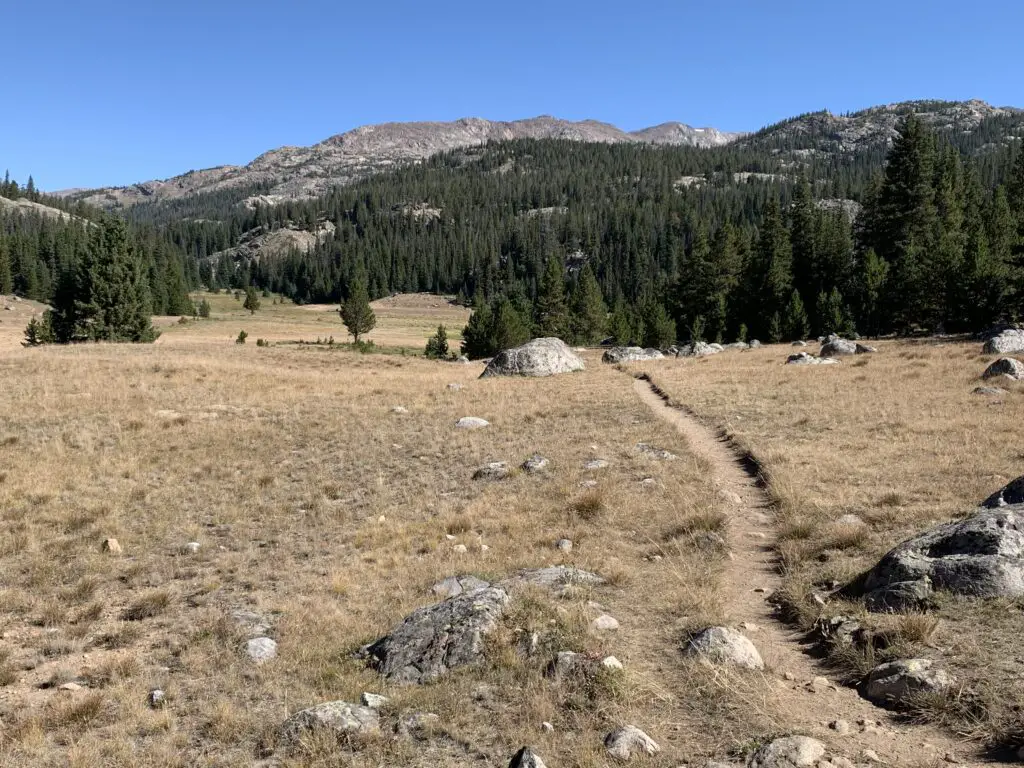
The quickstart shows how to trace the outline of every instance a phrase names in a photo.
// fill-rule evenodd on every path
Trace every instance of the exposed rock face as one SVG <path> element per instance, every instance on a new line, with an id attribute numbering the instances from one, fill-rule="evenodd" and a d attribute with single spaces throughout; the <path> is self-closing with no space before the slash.
<path id="1" fill-rule="evenodd" d="M 383 676 L 397 683 L 424 683 L 437 679 L 452 669 L 476 663 L 480 660 L 483 650 L 483 638 L 495 628 L 509 601 L 508 593 L 499 587 L 484 587 L 452 597 L 435 605 L 426 606 L 415 611 L 387 635 L 364 649 L 372 663 Z"/>
<path id="2" fill-rule="evenodd" d="M 991 495 L 983 502 L 982 506 L 986 508 L 995 508 L 1010 505 L 1024 504 L 1024 475 L 1012 481 L 998 491 Z"/>
<path id="3" fill-rule="evenodd" d="M 1024 330 L 1018 329 L 1007 329 L 986 341 L 983 347 L 983 353 L 988 354 L 1002 354 L 1024 352 Z"/>
<path id="4" fill-rule="evenodd" d="M 715 344 L 710 344 L 703 342 L 697 342 L 693 344 L 690 355 L 694 357 L 704 357 L 719 353 L 724 349 L 721 345 Z"/>
<path id="5" fill-rule="evenodd" d="M 748 762 L 749 768 L 808 768 L 817 764 L 825 753 L 825 747 L 823 743 L 815 739 L 804 736 L 787 736 L 776 739 L 761 747 L 753 754 Z"/>
<path id="6" fill-rule="evenodd" d="M 334 233 L 336 228 L 333 222 L 324 221 L 317 223 L 312 231 L 301 229 L 293 225 L 267 231 L 260 227 L 246 232 L 239 244 L 229 249 L 211 254 L 206 259 L 215 265 L 224 255 L 236 262 L 258 262 L 264 258 L 281 258 L 293 251 L 304 253 L 324 242 Z"/>
<path id="7" fill-rule="evenodd" d="M 817 357 L 804 352 L 788 356 L 786 364 L 793 365 L 810 365 L 835 364 L 840 361 L 832 357 Z"/>
<path id="8" fill-rule="evenodd" d="M 864 578 L 863 588 L 876 604 L 887 604 L 890 593 L 896 603 L 901 604 L 912 582 L 928 582 L 936 589 L 960 594 L 987 597 L 1003 596 L 1014 597 L 1024 595 L 1024 504 L 982 510 L 968 519 L 939 526 L 902 543 L 887 554 Z"/>
<path id="9" fill-rule="evenodd" d="M 464 575 L 462 576 L 450 576 L 434 585 L 430 590 L 435 594 L 445 598 L 454 597 L 464 593 L 488 587 L 491 584 L 471 575 Z"/>
<path id="10" fill-rule="evenodd" d="M 626 725 L 613 731 L 606 736 L 604 743 L 609 756 L 622 761 L 629 761 L 634 754 L 641 755 L 654 756 L 660 752 L 660 746 L 643 731 L 633 725 Z"/>
<path id="11" fill-rule="evenodd" d="M 865 684 L 864 693 L 867 698 L 876 703 L 899 707 L 916 694 L 925 693 L 940 693 L 952 687 L 956 680 L 943 670 L 935 667 L 933 661 L 928 659 L 910 659 L 896 661 L 880 665 L 871 671 Z"/>
<path id="12" fill-rule="evenodd" d="M 321 704 L 301 711 L 293 715 L 284 722 L 281 728 L 282 737 L 287 742 L 298 742 L 305 734 L 318 730 L 326 730 L 337 734 L 366 733 L 375 733 L 379 731 L 379 715 L 375 709 L 356 705 L 343 701 L 335 701 Z"/>
<path id="13" fill-rule="evenodd" d="M 517 347 L 501 351 L 493 358 L 481 375 L 481 378 L 496 376 L 522 376 L 541 377 L 584 370 L 584 362 L 564 342 L 556 338 L 537 338 Z"/>
<path id="14" fill-rule="evenodd" d="M 578 586 L 597 586 L 605 583 L 605 579 L 597 574 L 570 566 L 560 565 L 537 569 L 524 570 L 505 580 L 500 583 L 503 588 L 510 589 L 523 584 L 528 584 L 556 590 L 563 590 L 567 587 Z"/>
<path id="15" fill-rule="evenodd" d="M 602 362 L 614 364 L 620 363 L 659 359 L 664 358 L 664 354 L 659 350 L 651 348 L 646 349 L 639 347 L 613 347 L 605 352 L 602 357 Z"/>
<path id="16" fill-rule="evenodd" d="M 751 641 L 739 632 L 727 627 L 710 627 L 696 634 L 689 642 L 685 650 L 686 655 L 703 658 L 717 664 L 726 664 L 751 669 L 763 669 L 764 663 L 758 651 Z"/>
<path id="17" fill-rule="evenodd" d="M 819 356 L 832 358 L 847 355 L 853 355 L 857 353 L 857 343 L 835 336 L 830 336 L 821 349 Z"/>
<path id="18" fill-rule="evenodd" d="M 1005 375 L 1010 378 L 1016 380 L 1024 380 L 1024 363 L 1014 358 L 1004 357 L 992 363 L 982 374 L 982 378 L 986 379 Z"/>

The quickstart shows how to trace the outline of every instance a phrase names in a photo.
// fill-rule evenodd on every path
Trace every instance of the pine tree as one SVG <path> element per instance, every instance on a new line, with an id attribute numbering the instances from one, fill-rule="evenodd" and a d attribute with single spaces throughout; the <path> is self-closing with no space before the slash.
<path id="1" fill-rule="evenodd" d="M 492 356 L 494 352 L 491 336 L 493 321 L 493 314 L 489 305 L 484 303 L 480 300 L 476 305 L 462 334 L 463 338 L 461 349 L 462 353 L 471 359 L 478 359 Z"/>
<path id="2" fill-rule="evenodd" d="M 608 309 L 603 299 L 600 287 L 588 263 L 581 269 L 574 288 L 571 304 L 572 309 L 571 324 L 574 343 L 589 345 L 597 343 L 604 338 L 608 322 Z"/>
<path id="3" fill-rule="evenodd" d="M 208 300 L 204 297 L 201 301 L 198 308 L 198 313 L 199 317 L 204 318 L 209 318 L 211 309 Z"/>
<path id="4" fill-rule="evenodd" d="M 616 302 L 609 321 L 609 331 L 616 345 L 628 345 L 633 343 L 637 338 L 630 314 L 623 299 L 620 297 Z"/>
<path id="5" fill-rule="evenodd" d="M 889 268 L 888 263 L 877 254 L 873 248 L 869 248 L 864 255 L 860 268 L 859 287 L 859 306 L 858 325 L 869 335 L 878 335 L 882 329 L 881 306 L 881 301 L 885 291 Z M 817 328 L 818 333 L 825 334 L 824 321 Z"/>
<path id="6" fill-rule="evenodd" d="M 791 210 L 791 232 L 793 285 L 800 294 L 813 296 L 825 288 L 819 269 L 816 245 L 819 234 L 817 209 L 815 208 L 810 186 L 805 177 L 801 176 L 794 189 L 794 194 Z"/>
<path id="7" fill-rule="evenodd" d="M 818 307 L 817 314 L 821 318 L 823 335 L 835 334 L 845 336 L 853 333 L 854 327 L 850 313 L 844 302 L 841 294 L 837 288 L 833 288 L 828 294 L 824 293 L 819 294 L 817 303 Z"/>
<path id="8" fill-rule="evenodd" d="M 13 289 L 13 282 L 11 268 L 10 257 L 5 242 L 0 239 L 0 294 L 4 295 L 12 293 Z"/>
<path id="9" fill-rule="evenodd" d="M 784 311 L 782 332 L 784 339 L 793 340 L 806 339 L 810 332 L 808 317 L 802 300 L 798 291 L 794 288 Z"/>
<path id="10" fill-rule="evenodd" d="M 446 327 L 440 323 L 434 336 L 428 339 L 425 349 L 425 356 L 430 359 L 444 359 L 448 357 L 449 353 L 449 348 Z"/>
<path id="11" fill-rule="evenodd" d="M 770 339 L 769 325 L 774 315 L 780 315 L 792 291 L 791 266 L 791 254 L 788 234 L 782 221 L 777 200 L 771 197 L 766 206 L 756 249 L 749 262 L 744 279 L 745 285 L 745 299 L 748 303 L 748 315 L 751 321 L 751 332 L 755 337 L 768 335 Z"/>
<path id="12" fill-rule="evenodd" d="M 548 260 L 541 278 L 534 310 L 536 336 L 566 338 L 570 329 L 570 318 L 566 303 L 565 290 L 564 264 L 560 256 L 552 255 Z"/>
<path id="13" fill-rule="evenodd" d="M 494 353 L 521 345 L 530 339 L 530 324 L 524 313 L 516 307 L 511 300 L 505 299 L 500 302 L 494 316 L 494 325 L 491 337 L 493 342 L 492 348 Z"/>
<path id="14" fill-rule="evenodd" d="M 664 348 L 676 342 L 676 325 L 662 303 L 656 300 L 651 299 L 646 302 L 642 311 L 643 315 L 643 332 L 642 343 L 644 347 Z"/>
<path id="15" fill-rule="evenodd" d="M 364 277 L 358 276 L 350 287 L 349 296 L 341 306 L 339 310 L 342 320 L 348 331 L 353 336 L 355 345 L 359 345 L 361 336 L 371 331 L 375 326 L 376 320 L 374 312 L 370 306 L 368 291 Z"/>
<path id="16" fill-rule="evenodd" d="M 249 310 L 251 315 L 260 308 L 260 297 L 255 287 L 250 285 L 246 288 L 245 297 L 243 308 Z M 370 327 L 359 332 L 362 333 L 372 329 L 372 323 Z M 347 319 L 345 324 L 348 325 Z M 358 344 L 358 336 L 356 340 Z"/>

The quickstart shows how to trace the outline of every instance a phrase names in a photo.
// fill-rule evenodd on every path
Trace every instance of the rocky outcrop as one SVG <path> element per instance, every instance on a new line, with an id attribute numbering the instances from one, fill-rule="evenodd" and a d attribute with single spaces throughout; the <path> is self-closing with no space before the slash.
<path id="1" fill-rule="evenodd" d="M 481 374 L 481 378 L 497 376 L 518 376 L 541 377 L 584 370 L 585 366 L 581 358 L 559 339 L 554 337 L 534 339 L 518 347 L 501 351 L 494 357 Z"/>
<path id="2" fill-rule="evenodd" d="M 1024 380 L 1024 363 L 1014 358 L 1005 357 L 997 360 L 988 366 L 982 375 L 983 379 L 1006 376 L 1008 379 L 1019 380 Z"/>
<path id="3" fill-rule="evenodd" d="M 616 729 L 608 734 L 604 740 L 604 744 L 609 756 L 622 761 L 628 761 L 635 755 L 641 755 L 654 756 L 660 752 L 660 746 L 642 730 L 632 725 L 627 725 Z"/>
<path id="4" fill-rule="evenodd" d="M 820 350 L 819 356 L 825 358 L 832 358 L 842 356 L 857 354 L 857 343 L 834 335 L 829 337 Z"/>
<path id="5" fill-rule="evenodd" d="M 434 605 L 426 606 L 413 612 L 387 635 L 362 650 L 372 664 L 385 678 L 398 683 L 426 683 L 437 679 L 453 669 L 477 663 L 482 658 L 484 637 L 495 629 L 508 604 L 509 595 L 503 588 L 489 586 L 460 594 Z"/>
<path id="6" fill-rule="evenodd" d="M 787 365 L 811 365 L 834 364 L 841 362 L 833 357 L 817 357 L 804 352 L 801 352 L 790 356 L 786 360 Z"/>
<path id="7" fill-rule="evenodd" d="M 928 659 L 907 659 L 887 663 L 874 668 L 869 674 L 864 686 L 864 695 L 873 702 L 888 706 L 899 707 L 907 703 L 916 695 L 930 693 L 941 693 L 950 689 L 955 683 L 955 679 Z"/>
<path id="8" fill-rule="evenodd" d="M 983 354 L 1003 354 L 1024 352 L 1024 329 L 1007 329 L 987 340 L 983 347 Z"/>
<path id="9" fill-rule="evenodd" d="M 320 730 L 326 731 L 339 735 L 362 734 L 370 734 L 379 732 L 379 714 L 374 708 L 356 705 L 343 701 L 334 701 L 321 704 L 298 712 L 286 720 L 281 727 L 281 734 L 284 741 L 293 743 L 297 742 L 310 733 Z"/>
<path id="10" fill-rule="evenodd" d="M 1024 504 L 1024 476 L 1020 476 L 1009 483 L 986 499 L 981 505 L 986 508 L 995 508 L 1012 505 Z"/>
<path id="11" fill-rule="evenodd" d="M 547 768 L 542 759 L 529 747 L 523 747 L 514 755 L 509 764 L 508 768 Z"/>
<path id="12" fill-rule="evenodd" d="M 651 348 L 646 349 L 639 347 L 613 347 L 605 352 L 602 357 L 602 362 L 612 364 L 660 359 L 664 358 L 664 354 L 659 350 Z"/>
<path id="13" fill-rule="evenodd" d="M 729 665 L 758 670 L 764 668 L 764 663 L 758 651 L 751 641 L 739 632 L 727 627 L 710 627 L 699 632 L 690 639 L 685 650 L 685 655 L 705 659 L 716 664 Z"/>
<path id="14" fill-rule="evenodd" d="M 933 589 L 980 597 L 1018 597 L 1024 595 L 1024 504 L 982 510 L 968 519 L 939 526 L 902 543 L 887 554 L 863 577 L 862 590 L 876 608 L 905 610 L 913 605 L 918 596 L 926 596 Z"/>

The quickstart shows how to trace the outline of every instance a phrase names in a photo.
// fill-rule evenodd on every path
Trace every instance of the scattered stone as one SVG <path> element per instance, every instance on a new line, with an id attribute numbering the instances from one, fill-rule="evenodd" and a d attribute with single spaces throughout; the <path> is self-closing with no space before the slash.
<path id="1" fill-rule="evenodd" d="M 857 354 L 857 343 L 844 339 L 834 334 L 829 336 L 823 345 L 819 353 L 820 357 L 834 357 Z"/>
<path id="2" fill-rule="evenodd" d="M 758 749 L 751 757 L 748 762 L 748 768 L 809 768 L 817 763 L 825 755 L 825 747 L 823 743 L 815 739 L 804 736 L 786 736 L 774 740 Z"/>
<path id="3" fill-rule="evenodd" d="M 869 674 L 864 688 L 865 696 L 875 703 L 897 707 L 905 703 L 915 695 L 923 693 L 942 693 L 955 685 L 955 679 L 943 670 L 934 666 L 934 662 L 929 659 L 909 659 L 885 663 L 874 668 Z"/>
<path id="4" fill-rule="evenodd" d="M 660 359 L 664 358 L 663 353 L 656 349 L 650 348 L 646 349 L 638 347 L 614 347 L 606 351 L 601 358 L 604 363 L 616 364 L 620 363 L 640 361 Z"/>
<path id="5" fill-rule="evenodd" d="M 570 566 L 559 565 L 536 569 L 529 569 L 520 571 L 515 575 L 500 582 L 499 586 L 506 589 L 512 589 L 520 585 L 527 584 L 547 588 L 560 592 L 575 586 L 597 586 L 605 583 L 605 579 L 597 574 Z"/>
<path id="6" fill-rule="evenodd" d="M 864 354 L 875 353 L 877 352 L 877 348 L 873 346 L 857 343 L 855 346 L 855 354 Z"/>
<path id="7" fill-rule="evenodd" d="M 252 611 L 245 609 L 236 609 L 231 612 L 230 616 L 242 629 L 250 638 L 266 635 L 271 630 L 271 622 L 265 617 Z"/>
<path id="8" fill-rule="evenodd" d="M 422 734 L 430 731 L 437 727 L 440 722 L 440 716 L 435 713 L 425 712 L 416 712 L 402 717 L 396 725 L 395 730 L 398 735 L 405 737 L 409 737 Z"/>
<path id="9" fill-rule="evenodd" d="M 454 427 L 461 429 L 473 430 L 487 427 L 491 424 L 483 418 L 468 416 L 460 418 L 456 423 Z"/>
<path id="10" fill-rule="evenodd" d="M 597 481 L 592 479 L 583 480 L 579 483 L 579 487 L 584 488 L 593 488 L 598 485 Z"/>
<path id="11" fill-rule="evenodd" d="M 991 396 L 1002 396 L 1009 392 L 1005 389 L 1000 387 L 990 386 L 977 386 L 971 392 L 976 395 Z"/>
<path id="12" fill-rule="evenodd" d="M 882 761 L 879 755 L 874 750 L 868 749 L 864 749 L 861 754 L 864 759 L 870 762 L 877 763 L 881 763 Z"/>
<path id="13" fill-rule="evenodd" d="M 840 361 L 831 357 L 817 357 L 804 352 L 788 356 L 786 364 L 795 365 L 814 365 L 835 364 Z"/>
<path id="14" fill-rule="evenodd" d="M 982 510 L 967 519 L 939 526 L 902 543 L 888 553 L 867 573 L 863 583 L 864 593 L 876 593 L 872 600 L 879 604 L 901 601 L 908 591 L 907 582 L 922 582 L 927 578 L 935 589 L 960 594 L 989 597 L 1003 596 L 1014 597 L 1024 595 L 1024 504 Z M 895 593 L 892 602 L 886 598 L 886 589 Z"/>
<path id="15" fill-rule="evenodd" d="M 804 347 L 808 346 L 806 341 L 800 340 L 799 340 L 791 342 L 791 346 L 798 347 Z"/>
<path id="16" fill-rule="evenodd" d="M 1007 376 L 1011 379 L 1016 380 L 1020 380 L 1024 379 L 1024 363 L 1014 358 L 1005 357 L 997 360 L 988 366 L 982 375 L 982 379 L 987 379 L 1000 376 Z"/>
<path id="17" fill-rule="evenodd" d="M 435 594 L 445 598 L 455 597 L 461 594 L 490 586 L 490 584 L 472 575 L 464 575 L 462 576 L 451 576 L 433 585 L 431 591 Z"/>
<path id="18" fill-rule="evenodd" d="M 623 664 L 614 656 L 609 656 L 602 659 L 601 664 L 605 669 L 616 671 L 620 671 L 624 669 Z"/>
<path id="19" fill-rule="evenodd" d="M 547 768 L 542 759 L 528 747 L 523 747 L 514 755 L 509 764 L 509 768 Z M 548 722 L 543 725 L 550 725 Z"/>
<path id="20" fill-rule="evenodd" d="M 377 711 L 369 707 L 359 706 L 343 701 L 334 701 L 321 704 L 298 712 L 282 723 L 281 734 L 285 742 L 294 743 L 300 741 L 306 734 L 320 730 L 330 731 L 338 735 L 357 733 L 367 734 L 379 732 L 379 716 Z"/>
<path id="21" fill-rule="evenodd" d="M 753 349 L 761 348 L 762 344 L 758 339 L 752 339 L 749 343 L 749 348 Z"/>
<path id="22" fill-rule="evenodd" d="M 372 665 L 386 678 L 398 683 L 423 683 L 433 681 L 453 669 L 477 663 L 482 656 L 485 636 L 495 629 L 509 602 L 508 592 L 498 587 L 484 587 L 449 598 L 435 605 L 426 606 L 415 611 L 387 635 L 363 649 Z"/>
<path id="23" fill-rule="evenodd" d="M 522 462 L 521 469 L 529 474 L 533 474 L 545 471 L 549 467 L 550 461 L 546 458 L 538 454 L 536 454 Z"/>
<path id="24" fill-rule="evenodd" d="M 563 538 L 558 540 L 555 544 L 555 547 L 560 551 L 564 552 L 568 552 L 572 551 L 573 547 L 573 543 L 571 540 Z"/>
<path id="25" fill-rule="evenodd" d="M 250 659 L 258 664 L 266 662 L 276 657 L 277 653 L 277 642 L 266 636 L 249 639 L 246 644 L 246 652 Z"/>
<path id="26" fill-rule="evenodd" d="M 642 487 L 647 488 L 652 488 L 658 486 L 658 481 L 654 478 L 648 477 L 640 480 L 639 483 Z"/>
<path id="27" fill-rule="evenodd" d="M 716 344 L 710 344 L 703 342 L 697 342 L 693 344 L 690 355 L 694 357 L 704 357 L 719 353 L 723 350 L 723 346 Z"/>
<path id="28" fill-rule="evenodd" d="M 834 687 L 828 679 L 822 676 L 815 676 L 807 685 L 807 687 L 811 692 L 818 693 L 826 692 Z"/>
<path id="29" fill-rule="evenodd" d="M 927 576 L 920 579 L 909 581 L 891 583 L 867 593 L 865 597 L 865 604 L 869 611 L 882 613 L 887 612 L 903 612 L 917 610 L 926 607 L 933 592 L 931 580 Z"/>
<path id="30" fill-rule="evenodd" d="M 609 462 L 604 459 L 593 459 L 584 463 L 583 468 L 586 471 L 594 471 L 604 469 L 609 466 Z"/>
<path id="31" fill-rule="evenodd" d="M 160 689 L 153 689 L 149 691 L 147 699 L 149 707 L 155 709 L 162 708 L 166 703 L 166 695 L 164 691 Z"/>
<path id="32" fill-rule="evenodd" d="M 447 383 L 447 389 L 451 391 L 460 391 L 463 389 L 463 385 L 460 383 Z"/>
<path id="33" fill-rule="evenodd" d="M 470 359 L 465 355 L 459 355 L 453 362 L 458 364 L 467 365 L 471 363 Z"/>
<path id="34" fill-rule="evenodd" d="M 58 690 L 66 692 L 77 692 L 83 689 L 83 685 L 73 682 L 66 682 L 68 683 L 61 684 L 58 688 Z"/>
<path id="35" fill-rule="evenodd" d="M 201 546 L 199 542 L 189 542 L 182 546 L 182 554 L 193 555 L 197 554 L 200 550 Z"/>
<path id="36" fill-rule="evenodd" d="M 541 723 L 542 730 L 549 733 L 554 732 L 554 727 L 552 723 L 545 721 Z"/>
<path id="37" fill-rule="evenodd" d="M 491 462 L 477 469 L 472 476 L 472 480 L 491 481 L 498 481 L 508 479 L 511 475 L 511 469 L 508 463 L 503 461 Z"/>
<path id="38" fill-rule="evenodd" d="M 1006 329 L 997 335 L 992 337 L 985 342 L 983 349 L 983 354 L 1003 354 L 1019 352 L 1024 352 L 1024 330 L 1014 329 Z"/>
<path id="39" fill-rule="evenodd" d="M 637 451 L 643 454 L 659 460 L 677 460 L 678 456 L 666 450 L 655 447 L 645 443 L 638 443 L 635 447 Z"/>
<path id="40" fill-rule="evenodd" d="M 387 697 L 382 695 L 369 692 L 363 692 L 361 696 L 361 705 L 377 710 L 382 708 L 391 700 Z"/>
<path id="41" fill-rule="evenodd" d="M 846 616 L 826 617 L 822 616 L 814 623 L 812 632 L 823 642 L 846 646 L 853 645 L 860 636 L 862 631 L 862 626 L 857 620 Z"/>
<path id="42" fill-rule="evenodd" d="M 403 406 L 395 406 L 391 408 L 391 412 L 395 414 L 406 414 L 409 412 L 407 408 Z"/>
<path id="43" fill-rule="evenodd" d="M 467 545 L 459 543 L 453 546 L 452 551 L 457 554 L 466 554 L 468 551 Z"/>
<path id="44" fill-rule="evenodd" d="M 616 759 L 624 761 L 630 760 L 634 753 L 652 756 L 660 752 L 660 746 L 645 733 L 635 726 L 629 725 L 616 729 L 608 734 L 604 740 L 604 744 L 609 755 Z"/>
<path id="45" fill-rule="evenodd" d="M 710 627 L 703 630 L 690 639 L 685 651 L 686 655 L 700 657 L 719 664 L 729 664 L 749 669 L 764 669 L 764 663 L 754 644 L 742 634 L 728 627 Z"/>
<path id="46" fill-rule="evenodd" d="M 598 631 L 613 631 L 618 629 L 620 625 L 618 621 L 613 617 L 607 614 L 603 614 L 592 621 L 591 625 L 592 628 Z"/>
<path id="47" fill-rule="evenodd" d="M 590 665 L 588 659 L 582 654 L 570 651 L 561 651 L 556 654 L 555 659 L 551 662 L 548 668 L 548 674 L 557 680 L 561 680 L 581 674 L 585 674 Z"/>
<path id="48" fill-rule="evenodd" d="M 105 553 L 117 555 L 123 552 L 122 547 L 116 538 L 107 538 L 102 542 L 101 549 Z"/>
<path id="49" fill-rule="evenodd" d="M 851 727 L 848 721 L 842 719 L 838 719 L 829 723 L 829 728 L 831 729 L 840 735 L 848 735 L 851 731 Z"/>
<path id="50" fill-rule="evenodd" d="M 866 527 L 867 523 L 859 516 L 855 514 L 844 514 L 835 521 L 836 525 L 851 527 Z"/>
<path id="51" fill-rule="evenodd" d="M 981 505 L 986 508 L 996 508 L 1009 505 L 1024 504 L 1024 476 L 1020 476 L 1009 483 L 986 499 Z"/>
<path id="52" fill-rule="evenodd" d="M 584 361 L 560 339 L 550 337 L 534 339 L 520 346 L 499 352 L 491 361 L 481 375 L 481 378 L 497 376 L 519 376 L 542 377 L 585 370 Z"/>

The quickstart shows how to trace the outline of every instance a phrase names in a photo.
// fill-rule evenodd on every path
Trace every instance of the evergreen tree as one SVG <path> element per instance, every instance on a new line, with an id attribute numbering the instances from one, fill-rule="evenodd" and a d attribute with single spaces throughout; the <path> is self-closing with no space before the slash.
<path id="1" fill-rule="evenodd" d="M 616 302 L 609 321 L 609 331 L 615 344 L 620 345 L 630 345 L 637 338 L 631 316 L 623 299 L 620 297 Z"/>
<path id="2" fill-rule="evenodd" d="M 432 359 L 444 359 L 448 357 L 449 353 L 449 346 L 446 327 L 440 323 L 434 336 L 428 339 L 425 349 L 425 357 Z"/>
<path id="3" fill-rule="evenodd" d="M 750 260 L 744 279 L 746 286 L 746 299 L 749 304 L 750 329 L 754 337 L 767 335 L 770 340 L 769 326 L 775 315 L 781 315 L 792 289 L 791 266 L 791 254 L 788 233 L 782 221 L 777 200 L 770 198 L 766 207 L 756 249 Z"/>
<path id="4" fill-rule="evenodd" d="M 608 323 L 608 310 L 603 298 L 600 287 L 588 263 L 581 270 L 575 284 L 571 300 L 572 314 L 571 318 L 572 338 L 575 343 L 587 345 L 595 344 L 604 338 Z"/>
<path id="5" fill-rule="evenodd" d="M 793 340 L 799 340 L 807 338 L 810 332 L 810 328 L 807 314 L 802 300 L 798 291 L 794 289 L 791 294 L 790 299 L 785 308 L 782 329 L 784 339 Z"/>
<path id="6" fill-rule="evenodd" d="M 243 308 L 249 310 L 251 315 L 260 308 L 260 297 L 255 287 L 250 285 L 246 288 L 245 297 Z M 360 331 L 362 333 L 372 329 L 372 325 L 368 328 Z M 348 325 L 348 321 L 346 320 L 346 325 Z"/>
<path id="7" fill-rule="evenodd" d="M 570 319 L 566 301 L 565 290 L 564 263 L 558 255 L 552 255 L 548 260 L 538 288 L 538 294 L 534 309 L 536 336 L 567 338 L 570 328 Z"/>
<path id="8" fill-rule="evenodd" d="M 198 309 L 198 313 L 199 317 L 204 318 L 209 318 L 211 309 L 208 300 L 205 298 L 203 298 L 200 303 Z"/>
<path id="9" fill-rule="evenodd" d="M 489 305 L 485 304 L 481 301 L 476 305 L 462 334 L 463 338 L 461 346 L 462 353 L 471 359 L 485 358 L 494 355 L 493 344 L 491 336 L 493 324 L 493 314 Z"/>
<path id="10" fill-rule="evenodd" d="M 13 283 L 9 253 L 4 241 L 0 239 L 0 294 L 6 295 L 12 293 L 13 289 Z"/>
<path id="11" fill-rule="evenodd" d="M 858 325 L 869 335 L 878 335 L 881 330 L 881 300 L 884 294 L 889 268 L 888 263 L 877 254 L 873 248 L 869 248 L 864 255 L 860 269 L 859 288 L 859 304 Z M 823 316 L 817 330 L 819 334 L 825 335 L 825 319 Z M 827 299 L 825 306 L 827 312 Z"/>
<path id="12" fill-rule="evenodd" d="M 530 325 L 526 315 L 510 300 L 506 299 L 500 302 L 494 316 L 494 323 L 492 335 L 493 347 L 492 355 L 503 350 L 521 345 L 530 339 Z"/>
<path id="13" fill-rule="evenodd" d="M 364 278 L 358 276 L 351 287 L 349 296 L 341 306 L 339 312 L 343 322 L 349 333 L 353 336 L 355 345 L 359 345 L 361 336 L 371 331 L 375 326 L 376 318 L 369 302 L 369 296 Z"/>
<path id="14" fill-rule="evenodd" d="M 645 303 L 643 311 L 643 332 L 642 343 L 643 347 L 664 348 L 676 342 L 676 325 L 661 302 L 651 299 Z"/>
<path id="15" fill-rule="evenodd" d="M 845 304 L 842 296 L 837 288 L 833 288 L 831 292 L 820 294 L 818 298 L 818 315 L 822 320 L 822 329 L 823 335 L 836 334 L 842 336 L 848 336 L 855 330 L 849 310 Z"/>

